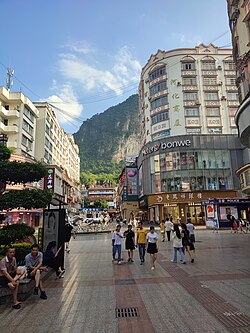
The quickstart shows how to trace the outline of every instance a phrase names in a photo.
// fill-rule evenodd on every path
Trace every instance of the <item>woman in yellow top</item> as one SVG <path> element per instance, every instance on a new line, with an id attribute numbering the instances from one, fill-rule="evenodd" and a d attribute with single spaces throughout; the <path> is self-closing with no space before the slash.
<path id="1" fill-rule="evenodd" d="M 145 261 L 146 243 L 146 239 L 147 233 L 146 229 L 143 228 L 142 223 L 143 222 L 139 222 L 138 225 L 137 234 L 136 245 L 138 246 L 139 254 L 141 262 L 141 266 Z"/>

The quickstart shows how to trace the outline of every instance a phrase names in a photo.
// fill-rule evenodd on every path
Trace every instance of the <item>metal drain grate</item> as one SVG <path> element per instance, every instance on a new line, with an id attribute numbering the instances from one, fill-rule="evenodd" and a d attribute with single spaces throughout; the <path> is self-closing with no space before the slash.
<path id="1" fill-rule="evenodd" d="M 116 308 L 116 318 L 129 317 L 138 317 L 139 315 L 139 313 L 138 308 L 133 308 L 133 307 L 131 308 Z"/>

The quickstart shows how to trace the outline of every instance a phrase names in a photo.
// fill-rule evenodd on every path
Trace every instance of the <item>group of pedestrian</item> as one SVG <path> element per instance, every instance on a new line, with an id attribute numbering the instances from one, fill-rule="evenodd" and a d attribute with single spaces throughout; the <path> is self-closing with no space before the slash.
<path id="1" fill-rule="evenodd" d="M 249 231 L 249 222 L 248 220 L 244 220 L 241 218 L 240 217 L 237 221 L 236 218 L 234 216 L 230 216 L 229 220 L 231 223 L 231 233 L 239 233 L 240 231 L 241 235 L 243 233 L 248 233 Z"/>
<path id="2" fill-rule="evenodd" d="M 134 263 L 134 257 L 133 257 L 135 248 L 138 247 L 140 262 L 142 266 L 145 261 L 145 252 L 149 253 L 151 262 L 151 270 L 155 270 L 155 266 L 158 250 L 158 242 L 159 238 L 155 230 L 154 226 L 150 226 L 149 232 L 143 227 L 142 222 L 139 221 L 136 233 L 132 229 L 131 223 L 123 234 L 121 231 L 121 226 L 117 225 L 116 229 L 113 233 L 112 240 L 113 252 L 112 250 L 113 257 L 112 262 L 117 261 L 120 266 L 122 260 L 121 256 L 122 240 L 125 239 L 125 248 L 128 253 L 128 263 Z M 167 238 L 169 242 L 173 232 L 173 247 L 174 249 L 172 262 L 177 262 L 177 252 L 179 252 L 181 256 L 181 260 L 184 265 L 187 262 L 185 252 L 187 252 L 190 258 L 191 263 L 194 263 L 194 259 L 193 252 L 195 249 L 194 245 L 195 241 L 194 230 L 194 226 L 189 219 L 187 224 L 183 223 L 179 226 L 178 224 L 173 224 L 168 217 L 165 223 L 163 220 L 160 225 L 160 229 L 163 243 L 165 240 L 165 233 L 167 233 Z M 118 252 L 118 258 L 115 257 Z"/>

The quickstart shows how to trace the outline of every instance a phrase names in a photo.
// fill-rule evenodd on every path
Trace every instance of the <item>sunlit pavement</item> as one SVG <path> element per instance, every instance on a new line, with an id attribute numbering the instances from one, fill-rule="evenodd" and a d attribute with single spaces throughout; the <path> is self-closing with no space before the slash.
<path id="1" fill-rule="evenodd" d="M 250 262 L 249 258 L 250 242 L 250 234 L 232 234 L 228 231 L 222 231 L 217 234 L 204 230 L 198 230 L 196 236 L 197 241 L 196 246 L 195 262 L 191 264 L 189 259 L 186 266 L 180 263 L 174 265 L 170 262 L 172 255 L 172 243 L 160 242 L 160 248 L 156 270 L 151 272 L 148 256 L 145 265 L 140 265 L 137 250 L 135 252 L 135 262 L 131 264 L 126 263 L 126 253 L 122 252 L 124 260 L 122 265 L 112 264 L 111 249 L 111 234 L 91 235 L 78 235 L 76 239 L 71 241 L 71 253 L 66 255 L 66 271 L 64 279 L 56 280 L 54 274 L 45 283 L 48 300 L 43 300 L 36 296 L 32 296 L 23 303 L 21 310 L 13 310 L 8 306 L 0 306 L 0 333 L 40 332 L 129 333 L 156 333 L 217 332 L 232 332 L 243 333 L 250 332 Z M 116 317 L 116 309 L 135 308 L 136 317 Z"/>

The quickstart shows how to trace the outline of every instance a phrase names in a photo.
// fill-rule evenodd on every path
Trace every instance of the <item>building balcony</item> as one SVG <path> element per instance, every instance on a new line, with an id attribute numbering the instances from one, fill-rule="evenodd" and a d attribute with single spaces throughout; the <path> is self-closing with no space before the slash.
<path id="1" fill-rule="evenodd" d="M 218 85 L 204 85 L 203 88 L 204 91 L 218 91 Z"/>
<path id="2" fill-rule="evenodd" d="M 7 110 L 2 106 L 0 106 L 0 115 L 4 116 L 6 118 L 19 118 L 20 116 L 19 111 L 17 110 Z"/>
<path id="3" fill-rule="evenodd" d="M 194 91 L 198 91 L 198 89 L 197 85 L 184 85 L 183 84 L 182 89 L 184 92 Z"/>
<path id="4" fill-rule="evenodd" d="M 236 77 L 236 72 L 231 70 L 225 70 L 224 73 L 225 76 L 234 77 Z"/>
<path id="5" fill-rule="evenodd" d="M 229 92 L 237 92 L 238 90 L 236 86 L 234 85 L 226 85 L 226 91 Z"/>
<path id="6" fill-rule="evenodd" d="M 0 124 L 0 129 L 1 133 L 6 134 L 15 134 L 19 132 L 18 130 L 18 126 L 16 125 L 5 126 L 1 121 Z"/>
<path id="7" fill-rule="evenodd" d="M 149 82 L 149 87 L 151 87 L 156 84 L 161 82 L 167 80 L 167 75 L 165 74 Z M 147 84 L 147 81 L 146 82 Z"/>
<path id="8" fill-rule="evenodd" d="M 239 101 L 238 100 L 230 101 L 229 99 L 228 104 L 228 106 L 233 107 L 238 107 L 239 105 Z"/>
<path id="9" fill-rule="evenodd" d="M 208 77 L 206 76 L 210 77 L 211 76 L 212 77 L 217 76 L 217 71 L 215 70 L 205 70 L 207 71 L 202 70 L 202 76 L 204 76 Z"/>
<path id="10" fill-rule="evenodd" d="M 151 113 L 151 116 L 160 112 L 165 111 L 163 110 L 168 110 L 169 108 L 169 104 L 166 104 L 164 105 L 151 110 L 150 115 Z"/>
<path id="11" fill-rule="evenodd" d="M 185 100 L 183 103 L 184 107 L 189 107 L 193 106 L 198 107 L 201 103 L 197 100 Z"/>
<path id="12" fill-rule="evenodd" d="M 214 100 L 210 101 L 210 99 L 208 102 L 208 100 L 204 102 L 205 106 L 208 107 L 220 107 L 220 103 L 221 104 L 219 100 Z"/>
<path id="13" fill-rule="evenodd" d="M 160 97 L 168 94 L 168 89 L 165 89 L 161 91 L 152 95 L 148 98 L 150 102 L 151 101 L 152 102 L 154 100 Z"/>
<path id="14" fill-rule="evenodd" d="M 240 186 L 243 193 L 249 196 L 250 196 L 250 163 L 244 165 L 237 170 L 236 171 L 236 175 L 239 177 L 240 181 Z"/>
<path id="15" fill-rule="evenodd" d="M 238 128 L 240 140 L 242 144 L 250 148 L 250 95 L 246 100 L 242 102 L 235 116 L 235 122 Z"/>
<path id="16" fill-rule="evenodd" d="M 193 76 L 191 77 L 196 76 L 196 70 L 182 70 L 181 73 L 182 76 Z"/>

